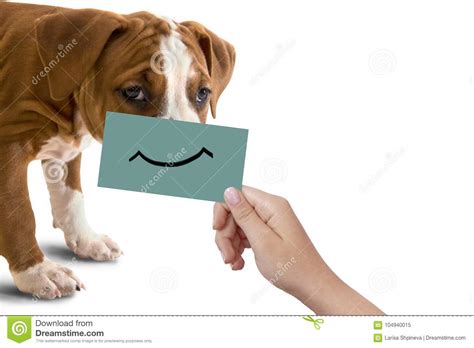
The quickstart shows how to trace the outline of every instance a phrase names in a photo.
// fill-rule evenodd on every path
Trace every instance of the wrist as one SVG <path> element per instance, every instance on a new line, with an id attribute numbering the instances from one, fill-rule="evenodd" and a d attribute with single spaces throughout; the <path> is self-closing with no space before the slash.
<path id="1" fill-rule="evenodd" d="M 316 313 L 320 313 L 325 306 L 327 302 L 331 302 L 334 294 L 334 291 L 344 285 L 344 284 L 330 268 L 324 263 L 324 266 L 319 269 L 314 270 L 300 293 L 297 297 L 300 301 Z"/>
<path id="2" fill-rule="evenodd" d="M 311 260 L 306 259 L 302 260 L 298 270 L 300 281 L 294 283 L 296 286 L 288 292 L 299 300 L 304 304 L 312 309 L 312 305 L 320 298 L 324 298 L 321 294 L 322 292 L 326 294 L 328 287 L 333 287 L 340 280 L 330 268 L 318 254 L 315 254 L 316 258 L 311 257 Z"/>
<path id="3" fill-rule="evenodd" d="M 372 303 L 362 296 L 343 281 L 326 265 L 325 270 L 316 275 L 317 279 L 313 278 L 313 284 L 307 286 L 305 292 L 300 295 L 304 296 L 297 298 L 315 313 L 319 315 L 383 315 L 384 313 Z"/>

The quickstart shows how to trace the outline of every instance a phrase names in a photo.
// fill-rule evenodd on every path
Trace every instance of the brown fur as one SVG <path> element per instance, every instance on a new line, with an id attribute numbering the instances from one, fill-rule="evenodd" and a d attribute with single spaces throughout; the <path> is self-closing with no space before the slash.
<path id="1" fill-rule="evenodd" d="M 134 114 L 156 115 L 161 113 L 161 100 L 166 84 L 165 78 L 147 68 L 150 58 L 159 46 L 160 35 L 171 29 L 165 21 L 145 12 L 123 15 L 97 10 L 74 10 L 56 7 L 23 4 L 5 3 L 0 0 L 0 128 L 0 254 L 6 258 L 12 271 L 21 271 L 42 261 L 44 256 L 38 246 L 35 236 L 35 222 L 29 199 L 27 183 L 27 167 L 47 140 L 55 135 L 74 140 L 77 136 L 73 116 L 74 110 L 79 110 L 87 129 L 98 142 L 102 140 L 105 111 L 117 111 Z M 196 22 L 186 22 L 178 25 L 184 42 L 193 54 L 195 67 L 200 73 L 193 85 L 199 85 L 200 80 L 209 82 L 212 89 L 210 104 L 214 116 L 218 98 L 230 80 L 235 60 L 235 54 L 232 46 Z M 137 80 L 150 86 L 154 93 L 152 102 L 140 108 L 125 103 L 117 96 L 116 88 Z M 80 191 L 80 155 L 67 164 L 69 174 L 65 181 L 67 186 Z M 66 47 L 73 40 L 78 43 L 46 75 L 34 83 L 34 78 L 55 58 L 60 46 Z M 199 114 L 201 122 L 205 122 L 208 109 L 207 105 Z"/>

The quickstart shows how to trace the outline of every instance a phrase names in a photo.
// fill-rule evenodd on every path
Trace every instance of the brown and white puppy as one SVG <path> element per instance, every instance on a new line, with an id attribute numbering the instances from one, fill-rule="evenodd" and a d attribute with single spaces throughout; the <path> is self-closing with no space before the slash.
<path id="1" fill-rule="evenodd" d="M 200 24 L 193 22 L 178 23 L 143 12 L 124 15 L 90 9 L 77 10 L 37 5 L 6 3 L 0 2 L 0 255 L 6 258 L 16 286 L 23 292 L 50 299 L 71 294 L 83 286 L 82 282 L 67 268 L 45 258 L 35 239 L 35 221 L 28 194 L 27 179 L 27 167 L 30 161 L 41 159 L 50 195 L 54 226 L 62 228 L 67 246 L 80 257 L 101 261 L 115 259 L 121 255 L 120 247 L 107 236 L 96 234 L 86 220 L 80 182 L 81 152 L 93 137 L 101 143 L 103 135 L 105 111 L 113 111 L 205 123 L 209 105 L 215 117 L 217 100 L 231 78 L 235 59 L 233 47 Z"/>

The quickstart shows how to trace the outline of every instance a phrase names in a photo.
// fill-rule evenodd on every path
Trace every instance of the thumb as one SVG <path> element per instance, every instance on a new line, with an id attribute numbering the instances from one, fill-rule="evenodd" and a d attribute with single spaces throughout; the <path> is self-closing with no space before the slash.
<path id="1" fill-rule="evenodd" d="M 225 190 L 224 195 L 225 201 L 236 223 L 244 232 L 252 247 L 262 238 L 269 238 L 276 237 L 275 234 L 259 216 L 252 205 L 247 200 L 243 193 L 232 187 Z"/>

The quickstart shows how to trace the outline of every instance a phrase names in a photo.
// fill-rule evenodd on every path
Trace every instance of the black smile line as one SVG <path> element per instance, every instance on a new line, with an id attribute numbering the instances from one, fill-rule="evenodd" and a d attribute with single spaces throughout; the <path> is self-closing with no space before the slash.
<path id="1" fill-rule="evenodd" d="M 204 147 L 202 147 L 202 148 L 199 152 L 192 156 L 184 160 L 176 162 L 165 162 L 153 160 L 144 155 L 139 149 L 132 157 L 128 158 L 130 162 L 134 160 L 138 157 L 140 157 L 147 162 L 151 164 L 156 166 L 169 167 L 177 167 L 185 165 L 192 162 L 197 159 L 203 154 L 205 154 L 212 158 L 213 158 L 213 153 Z"/>

